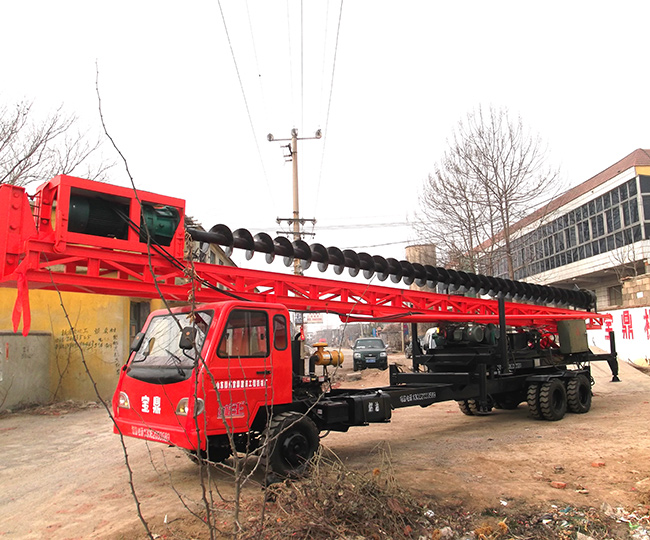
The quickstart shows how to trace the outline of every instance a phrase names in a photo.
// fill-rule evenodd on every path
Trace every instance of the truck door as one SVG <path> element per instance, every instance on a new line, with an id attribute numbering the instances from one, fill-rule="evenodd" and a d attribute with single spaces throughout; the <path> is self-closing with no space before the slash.
<path id="1" fill-rule="evenodd" d="M 233 309 L 220 336 L 215 356 L 209 364 L 213 380 L 208 376 L 204 377 L 207 415 L 212 421 L 208 429 L 214 434 L 225 431 L 225 422 L 233 432 L 247 431 L 259 407 L 273 403 L 273 366 L 269 335 L 269 313 L 260 309 Z"/>

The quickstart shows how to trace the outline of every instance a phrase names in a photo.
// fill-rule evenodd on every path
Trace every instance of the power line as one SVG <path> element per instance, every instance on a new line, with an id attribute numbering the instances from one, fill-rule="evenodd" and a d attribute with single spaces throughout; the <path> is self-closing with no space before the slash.
<path id="1" fill-rule="evenodd" d="M 286 4 L 287 12 L 287 32 L 289 52 L 288 57 L 289 61 L 290 81 L 290 85 L 291 103 L 294 104 L 294 95 L 293 72 L 293 66 L 291 32 L 290 12 L 289 7 L 289 0 L 287 0 Z M 292 117 L 294 113 L 293 107 L 291 107 L 291 111 Z M 292 119 L 292 123 L 294 123 Z"/>
<path id="2" fill-rule="evenodd" d="M 376 244 L 372 245 L 352 246 L 351 246 L 346 249 L 353 249 L 355 250 L 360 249 L 364 249 L 378 247 L 393 245 L 404 244 L 409 244 L 414 241 L 410 240 L 403 240 L 401 241 L 396 241 Z"/>
<path id="3" fill-rule="evenodd" d="M 253 138 L 263 172 L 270 198 L 274 207 L 275 204 L 267 172 L 264 163 L 255 130 L 249 106 L 240 72 L 224 14 L 220 0 L 218 0 L 219 9 L 221 14 L 223 24 L 228 43 L 242 94 Z"/>
<path id="4" fill-rule="evenodd" d="M 318 203 L 325 155 L 326 145 L 328 138 L 328 129 L 334 83 L 334 79 L 340 34 L 343 5 L 343 0 L 341 0 L 337 29 L 332 69 L 332 74 L 330 84 L 330 89 L 325 125 L 325 135 L 323 144 L 319 174 L 317 185 L 315 207 L 318 208 Z"/>
<path id="5" fill-rule="evenodd" d="M 318 230 L 327 230 L 350 229 L 359 229 L 376 228 L 395 227 L 399 227 L 411 225 L 409 222 L 385 222 L 381 223 L 355 224 L 318 225 Z"/>

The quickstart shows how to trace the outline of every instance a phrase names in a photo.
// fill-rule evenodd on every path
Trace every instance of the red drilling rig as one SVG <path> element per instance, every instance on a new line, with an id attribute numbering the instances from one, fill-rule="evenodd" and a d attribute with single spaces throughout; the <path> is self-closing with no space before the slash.
<path id="1" fill-rule="evenodd" d="M 587 345 L 586 328 L 600 328 L 607 316 L 596 313 L 593 292 L 541 286 L 403 261 L 277 237 L 217 225 L 208 232 L 185 227 L 185 204 L 183 200 L 67 176 L 58 176 L 39 187 L 31 199 L 22 187 L 0 185 L 0 286 L 17 288 L 17 298 L 12 318 L 16 332 L 22 319 L 25 335 L 30 325 L 29 288 L 167 299 L 186 306 L 151 313 L 122 368 L 113 403 L 116 430 L 130 436 L 176 445 L 214 461 L 224 461 L 234 452 L 263 451 L 268 461 L 270 478 L 301 474 L 317 449 L 321 430 L 347 431 L 350 427 L 390 421 L 392 409 L 456 399 L 465 415 L 486 414 L 493 408 L 511 409 L 526 401 L 532 418 L 558 421 L 568 412 L 587 413 L 592 399 L 590 361 L 617 362 L 613 336 L 611 353 L 594 355 Z M 379 321 L 410 323 L 415 338 L 418 323 L 436 323 L 437 330 L 425 345 L 414 339 L 411 369 L 390 365 L 390 386 L 366 389 L 330 388 L 328 367 L 338 367 L 343 357 L 319 347 L 306 364 L 291 330 L 289 311 L 337 313 L 343 321 Z M 305 267 L 314 262 L 322 272 L 331 266 L 338 275 L 347 268 L 351 274 L 434 288 L 441 282 L 454 294 L 355 283 L 187 261 L 187 240 L 264 253 L 269 263 L 278 255 L 289 264 L 298 258 Z"/>

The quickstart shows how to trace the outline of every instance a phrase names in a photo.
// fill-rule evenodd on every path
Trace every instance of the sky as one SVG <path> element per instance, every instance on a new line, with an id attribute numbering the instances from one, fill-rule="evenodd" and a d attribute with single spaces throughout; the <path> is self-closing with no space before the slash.
<path id="1" fill-rule="evenodd" d="M 294 127 L 303 138 L 321 128 L 325 137 L 299 142 L 300 217 L 317 220 L 308 241 L 403 259 L 405 246 L 418 240 L 408 223 L 416 217 L 422 184 L 441 157 L 457 123 L 478 106 L 506 108 L 547 144 L 549 164 L 559 167 L 568 188 L 588 179 L 636 149 L 649 147 L 650 108 L 644 105 L 649 84 L 648 43 L 643 22 L 650 20 L 650 1 L 549 1 L 543 2 L 497 1 L 436 2 L 367 0 L 327 1 L 224 0 L 217 2 L 21 0 L 2 4 L 0 101 L 6 105 L 22 100 L 33 101 L 41 115 L 62 107 L 93 133 L 101 134 L 96 79 L 107 130 L 125 157 L 137 188 L 186 199 L 186 212 L 208 228 L 217 223 L 275 234 L 281 229 L 275 219 L 292 215 L 292 166 L 284 160 L 282 142 L 268 142 L 267 134 L 287 139 Z M 110 172 L 111 183 L 130 185 L 124 167 L 108 142 L 102 152 L 117 164 Z M 237 264 L 267 268 L 259 255 L 249 263 L 236 253 Z M 277 260 L 269 270 L 285 271 Z"/>

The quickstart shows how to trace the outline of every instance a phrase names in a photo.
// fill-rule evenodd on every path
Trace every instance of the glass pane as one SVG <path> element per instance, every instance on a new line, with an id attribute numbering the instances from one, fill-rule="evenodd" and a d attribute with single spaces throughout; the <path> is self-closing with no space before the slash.
<path id="1" fill-rule="evenodd" d="M 264 357 L 268 355 L 268 332 L 267 313 L 258 311 L 234 310 L 229 317 L 227 325 L 219 344 L 218 355 L 225 358 L 232 357 Z"/>
<path id="2" fill-rule="evenodd" d="M 287 325 L 286 318 L 282 315 L 275 315 L 273 320 L 274 324 L 274 347 L 278 350 L 285 350 L 288 344 Z"/>
<path id="3" fill-rule="evenodd" d="M 596 212 L 601 212 L 603 209 L 603 200 L 600 196 L 597 200 L 596 198 Z"/>
<path id="4" fill-rule="evenodd" d="M 628 195 L 627 184 L 624 184 L 619 187 L 619 193 L 621 201 L 622 201 L 628 198 Z"/>
<path id="5" fill-rule="evenodd" d="M 629 226 L 631 223 L 630 216 L 629 201 L 627 201 L 622 204 L 623 222 L 625 226 Z"/>
<path id="6" fill-rule="evenodd" d="M 641 193 L 650 193 L 650 176 L 648 176 L 640 175 L 639 177 L 640 183 Z"/>
<path id="7" fill-rule="evenodd" d="M 631 223 L 636 223 L 639 221 L 638 202 L 636 197 L 632 198 L 634 199 L 630 199 L 629 203 L 630 215 Z"/>

